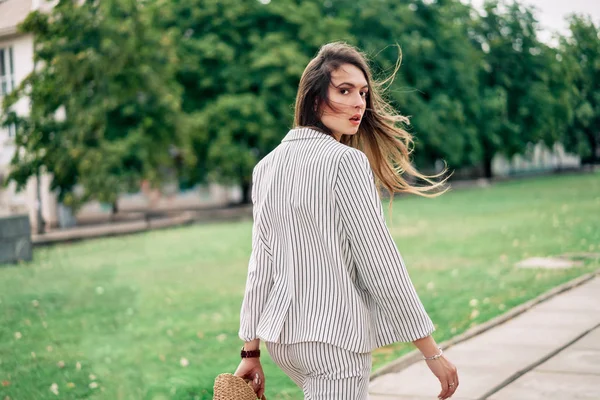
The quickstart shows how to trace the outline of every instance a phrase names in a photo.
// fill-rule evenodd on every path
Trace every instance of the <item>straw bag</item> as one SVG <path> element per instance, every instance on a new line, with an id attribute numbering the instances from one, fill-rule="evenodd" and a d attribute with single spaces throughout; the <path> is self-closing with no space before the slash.
<path id="1" fill-rule="evenodd" d="M 247 383 L 243 378 L 235 376 L 229 373 L 223 373 L 216 377 L 214 385 L 214 393 L 213 400 L 256 400 L 257 396 L 251 386 L 251 380 Z M 266 400 L 266 398 L 263 394 L 261 400 Z"/>

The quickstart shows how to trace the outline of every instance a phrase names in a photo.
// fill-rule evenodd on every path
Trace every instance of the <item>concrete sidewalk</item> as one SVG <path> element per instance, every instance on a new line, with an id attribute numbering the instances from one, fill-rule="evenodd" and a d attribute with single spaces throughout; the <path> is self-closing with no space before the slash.
<path id="1" fill-rule="evenodd" d="M 34 246 L 51 245 L 61 243 L 95 238 L 124 235 L 138 233 L 153 230 L 204 222 L 231 221 L 252 218 L 252 205 L 243 206 L 217 209 L 196 210 L 182 211 L 176 216 L 157 218 L 146 220 L 140 220 L 123 222 L 107 223 L 51 231 L 44 234 L 32 234 L 32 242 Z"/>
<path id="2" fill-rule="evenodd" d="M 536 305 L 518 316 L 472 338 L 448 348 L 445 353 L 458 369 L 460 385 L 452 400 L 549 400 L 600 399 L 600 276 L 596 276 L 585 283 Z M 434 400 L 441 389 L 439 383 L 422 360 L 398 372 L 386 374 L 373 379 L 370 385 L 370 400 Z"/>

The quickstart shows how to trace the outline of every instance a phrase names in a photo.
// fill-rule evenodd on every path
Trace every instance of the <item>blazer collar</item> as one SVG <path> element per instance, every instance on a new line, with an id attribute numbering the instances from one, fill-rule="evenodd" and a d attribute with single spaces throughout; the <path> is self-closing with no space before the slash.
<path id="1" fill-rule="evenodd" d="M 282 140 L 284 142 L 293 140 L 312 139 L 321 139 L 337 141 L 334 137 L 330 135 L 317 130 L 311 128 L 301 127 L 299 128 L 295 128 L 290 130 Z"/>

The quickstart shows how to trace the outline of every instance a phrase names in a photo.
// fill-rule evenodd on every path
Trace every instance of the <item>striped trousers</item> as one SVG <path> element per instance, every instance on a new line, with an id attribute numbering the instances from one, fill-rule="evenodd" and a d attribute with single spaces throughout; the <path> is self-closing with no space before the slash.
<path id="1" fill-rule="evenodd" d="M 267 349 L 272 359 L 303 391 L 305 400 L 368 400 L 368 388 L 372 359 L 371 353 L 356 353 L 329 344 L 316 342 L 305 342 L 294 344 L 282 344 L 270 342 L 266 342 Z"/>

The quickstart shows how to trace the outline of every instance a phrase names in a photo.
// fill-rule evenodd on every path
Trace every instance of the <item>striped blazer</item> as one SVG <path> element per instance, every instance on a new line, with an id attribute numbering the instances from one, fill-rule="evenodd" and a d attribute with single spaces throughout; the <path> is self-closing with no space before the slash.
<path id="1" fill-rule="evenodd" d="M 259 338 L 265 341 L 288 344 L 313 341 L 328 343 L 354 352 L 369 352 L 376 348 L 399 341 L 408 342 L 430 335 L 435 329 L 412 284 L 401 256 L 388 230 L 369 161 L 363 152 L 338 142 L 334 137 L 310 128 L 297 128 L 289 131 L 280 144 L 257 164 L 253 171 L 252 199 L 253 205 L 252 251 L 250 256 L 245 293 L 241 308 L 239 336 L 244 342 Z"/>

